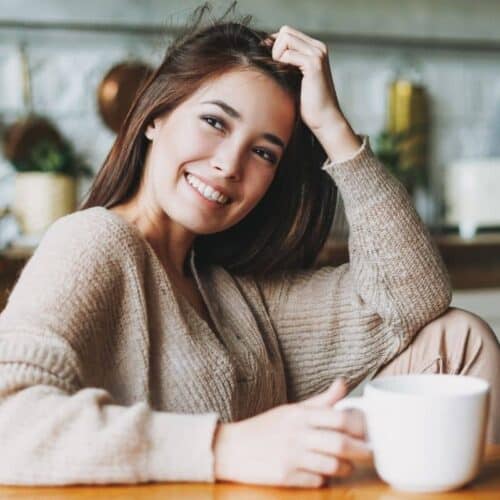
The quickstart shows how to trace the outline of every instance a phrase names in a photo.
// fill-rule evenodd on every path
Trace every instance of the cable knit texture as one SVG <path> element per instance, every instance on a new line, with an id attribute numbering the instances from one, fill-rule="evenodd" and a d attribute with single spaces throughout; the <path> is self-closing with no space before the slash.
<path id="1" fill-rule="evenodd" d="M 375 159 L 366 137 L 355 157 L 338 163 L 327 159 L 323 167 L 339 187 L 350 228 L 349 241 L 350 263 L 313 270 L 288 271 L 263 279 L 233 275 L 219 266 L 197 271 L 195 253 L 190 253 L 190 266 L 216 328 L 214 332 L 184 297 L 176 292 L 154 251 L 135 227 L 102 206 L 69 214 L 52 224 L 23 270 L 0 317 L 0 482 L 5 484 L 50 485 L 80 483 L 132 483 L 154 481 L 214 481 L 213 440 L 217 422 L 244 419 L 283 403 L 301 400 L 325 389 L 337 376 L 345 376 L 350 388 L 401 352 L 424 325 L 445 311 L 451 301 L 451 288 L 443 263 L 402 185 Z"/>

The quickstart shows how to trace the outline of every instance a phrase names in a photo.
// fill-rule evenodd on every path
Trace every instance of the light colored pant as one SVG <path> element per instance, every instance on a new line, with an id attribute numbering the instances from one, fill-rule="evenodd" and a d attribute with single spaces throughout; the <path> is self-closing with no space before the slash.
<path id="1" fill-rule="evenodd" d="M 455 308 L 449 308 L 445 313 L 425 326 L 406 349 L 387 364 L 376 372 L 372 378 L 390 375 L 417 373 L 450 374 L 455 374 L 476 376 L 487 380 L 491 385 L 490 416 L 487 429 L 487 442 L 500 444 L 500 345 L 491 327 L 479 317 L 469 312 Z"/>

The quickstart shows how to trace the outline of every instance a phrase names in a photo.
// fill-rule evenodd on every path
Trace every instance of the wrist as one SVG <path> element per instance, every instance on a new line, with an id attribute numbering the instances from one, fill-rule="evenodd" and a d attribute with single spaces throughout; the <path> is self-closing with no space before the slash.
<path id="1" fill-rule="evenodd" d="M 235 428 L 237 424 L 233 423 L 220 423 L 217 428 L 214 440 L 214 474 L 215 480 L 223 480 L 230 481 L 234 479 L 231 474 L 230 467 L 231 461 L 235 455 L 232 450 L 235 442 L 234 434 Z"/>
<path id="2" fill-rule="evenodd" d="M 332 113 L 331 117 L 322 128 L 313 132 L 322 145 L 329 158 L 334 161 L 340 162 L 346 159 L 353 157 L 362 145 L 362 140 L 354 131 L 345 117 L 339 113 Z"/>

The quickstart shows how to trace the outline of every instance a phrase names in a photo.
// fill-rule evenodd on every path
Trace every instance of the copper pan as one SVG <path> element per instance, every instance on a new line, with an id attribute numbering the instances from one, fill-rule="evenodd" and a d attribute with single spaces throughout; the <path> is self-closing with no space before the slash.
<path id="1" fill-rule="evenodd" d="M 105 124 L 114 132 L 118 132 L 125 118 L 137 92 L 142 84 L 152 73 L 152 68 L 144 63 L 140 62 L 123 62 L 112 67 L 104 77 L 98 88 L 97 99 L 99 112 Z"/>

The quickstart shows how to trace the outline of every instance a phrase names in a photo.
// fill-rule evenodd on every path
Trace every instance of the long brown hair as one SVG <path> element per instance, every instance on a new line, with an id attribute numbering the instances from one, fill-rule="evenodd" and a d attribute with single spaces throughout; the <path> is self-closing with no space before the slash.
<path id="1" fill-rule="evenodd" d="M 302 75 L 299 68 L 272 60 L 270 48 L 261 43 L 269 34 L 249 27 L 251 15 L 237 21 L 224 21 L 225 16 L 235 4 L 218 20 L 211 20 L 208 26 L 201 26 L 204 13 L 212 8 L 207 2 L 195 9 L 191 22 L 168 48 L 162 62 L 140 89 L 118 134 L 114 143 L 79 210 L 97 206 L 111 207 L 124 202 L 134 196 L 140 186 L 148 142 L 144 132 L 155 117 L 170 112 L 190 96 L 205 82 L 227 71 L 241 69 L 257 69 L 272 78 L 294 98 L 297 116 L 292 135 L 268 191 L 253 210 L 237 224 L 219 233 L 197 236 L 194 243 L 198 266 L 219 265 L 236 274 L 267 274 L 286 269 L 311 267 L 328 235 L 334 215 L 337 190 L 332 180 L 321 167 L 327 156 L 321 145 L 300 118 L 299 104 Z"/>

